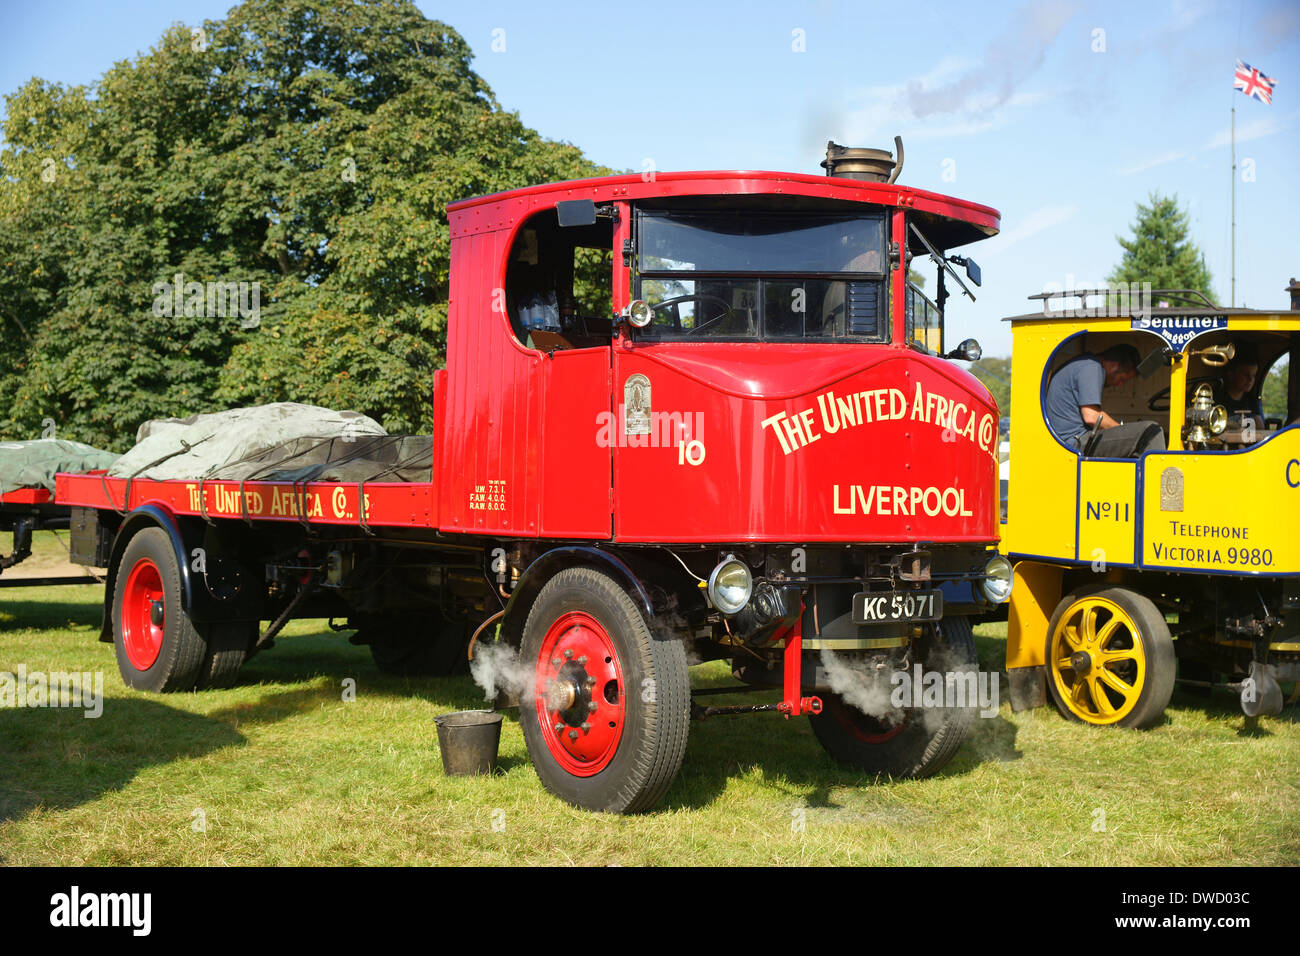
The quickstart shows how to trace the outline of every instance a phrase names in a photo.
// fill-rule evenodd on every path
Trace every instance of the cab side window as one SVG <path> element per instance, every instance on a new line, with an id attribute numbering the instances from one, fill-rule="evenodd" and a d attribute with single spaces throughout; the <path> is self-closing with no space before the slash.
<path id="1" fill-rule="evenodd" d="M 1222 406 L 1226 414 L 1226 423 L 1220 431 L 1217 422 L 1208 434 L 1197 434 L 1198 444 L 1210 449 L 1249 446 L 1298 419 L 1300 411 L 1290 380 L 1290 366 L 1294 351 L 1300 344 L 1300 336 L 1274 331 L 1246 331 L 1229 335 L 1218 333 L 1199 337 L 1188 346 L 1187 403 L 1190 417 L 1197 405 Z"/>
<path id="2" fill-rule="evenodd" d="M 590 226 L 560 228 L 554 208 L 538 212 L 523 223 L 510 250 L 506 274 L 505 304 L 512 329 L 520 342 L 531 348 L 545 350 L 595 347 L 610 344 L 612 337 L 612 222 L 598 222 Z"/>

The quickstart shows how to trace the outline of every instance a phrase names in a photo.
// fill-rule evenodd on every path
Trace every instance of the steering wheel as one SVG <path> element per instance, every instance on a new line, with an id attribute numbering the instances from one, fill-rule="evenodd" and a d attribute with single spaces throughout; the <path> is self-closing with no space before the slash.
<path id="1" fill-rule="evenodd" d="M 1148 410 L 1155 412 L 1164 412 L 1169 411 L 1170 386 L 1166 386 L 1152 395 L 1148 402 Z M 1189 380 L 1187 386 L 1189 393 L 1194 393 L 1196 386 L 1205 383 L 1215 383 L 1221 379 L 1217 376 L 1200 376 Z"/>
<path id="2" fill-rule="evenodd" d="M 674 328 L 678 331 L 683 331 L 688 335 L 694 335 L 709 327 L 729 318 L 734 318 L 735 314 L 730 305 L 725 299 L 712 295 L 700 293 L 672 297 L 652 306 L 652 311 L 657 312 L 661 310 L 672 309 Z M 705 322 L 697 324 L 689 330 L 682 330 L 679 304 L 685 301 L 697 302 L 702 305 L 706 303 L 714 303 L 721 306 L 722 312 L 717 316 Z"/>

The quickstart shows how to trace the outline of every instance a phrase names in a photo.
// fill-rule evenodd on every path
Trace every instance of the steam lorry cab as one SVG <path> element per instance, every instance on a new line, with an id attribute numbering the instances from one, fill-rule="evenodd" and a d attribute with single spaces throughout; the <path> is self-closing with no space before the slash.
<path id="1" fill-rule="evenodd" d="M 689 719 L 767 710 L 807 717 L 830 755 L 868 773 L 923 777 L 947 763 L 968 732 L 971 706 L 868 714 L 846 703 L 858 683 L 929 670 L 973 670 L 976 661 L 968 616 L 1006 599 L 1012 568 L 998 553 L 997 410 L 986 388 L 953 360 L 979 356 L 973 339 L 945 354 L 944 307 L 948 288 L 978 282 L 978 267 L 949 251 L 997 233 L 995 209 L 844 172 L 828 176 L 746 171 L 628 175 L 529 187 L 449 205 L 451 255 L 446 367 L 433 374 L 431 482 L 158 481 L 60 473 L 55 499 L 70 506 L 74 560 L 107 571 L 104 631 L 128 685 L 163 692 L 226 684 L 293 617 L 340 618 L 388 673 L 453 672 L 466 663 L 513 660 L 486 679 L 516 698 L 529 754 L 543 783 L 560 798 L 597 811 L 632 812 L 655 805 L 682 763 Z M 728 659 L 739 689 L 776 690 L 774 703 L 708 707 L 690 688 L 688 664 Z M 909 269 L 935 277 L 931 291 L 908 281 Z"/>
<path id="2" fill-rule="evenodd" d="M 1204 692 L 1217 683 L 1236 690 L 1246 715 L 1277 714 L 1283 706 L 1282 683 L 1300 681 L 1300 386 L 1293 371 L 1300 356 L 1300 310 L 1222 308 L 1196 292 L 1129 289 L 1043 294 L 1041 311 L 1013 317 L 1012 445 L 1002 546 L 1015 564 L 1015 588 L 1008 607 L 1007 669 L 1015 711 L 1051 702 L 1070 719 L 1099 726 L 1150 727 L 1160 722 L 1176 682 Z M 1056 434 L 1046 412 L 1049 384 L 1067 363 L 1117 347 L 1128 348 L 1140 359 L 1130 380 L 1102 392 L 1102 410 L 1117 421 L 1152 423 L 1167 440 L 1131 458 L 1103 457 Z M 1284 387 L 1267 413 L 1260 403 L 1270 371 L 1279 370 Z"/>

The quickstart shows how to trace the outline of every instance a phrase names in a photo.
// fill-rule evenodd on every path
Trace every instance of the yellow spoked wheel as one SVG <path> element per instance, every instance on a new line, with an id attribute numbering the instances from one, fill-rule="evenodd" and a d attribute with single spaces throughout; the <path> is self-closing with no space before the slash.
<path id="1" fill-rule="evenodd" d="M 1058 709 L 1068 717 L 1090 724 L 1105 726 L 1148 727 L 1159 720 L 1172 694 L 1175 672 L 1173 643 L 1163 616 L 1147 598 L 1123 588 L 1107 587 L 1077 591 L 1063 599 L 1053 617 L 1047 638 L 1046 657 L 1049 687 Z"/>

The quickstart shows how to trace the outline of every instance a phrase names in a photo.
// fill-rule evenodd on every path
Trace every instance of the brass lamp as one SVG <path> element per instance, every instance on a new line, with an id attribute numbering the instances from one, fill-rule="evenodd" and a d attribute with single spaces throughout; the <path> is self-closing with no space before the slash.
<path id="1" fill-rule="evenodd" d="M 1192 402 L 1186 413 L 1187 441 L 1204 443 L 1221 434 L 1226 428 L 1228 421 L 1228 415 L 1224 406 L 1215 403 L 1212 388 L 1208 383 L 1203 383 L 1195 389 Z"/>

